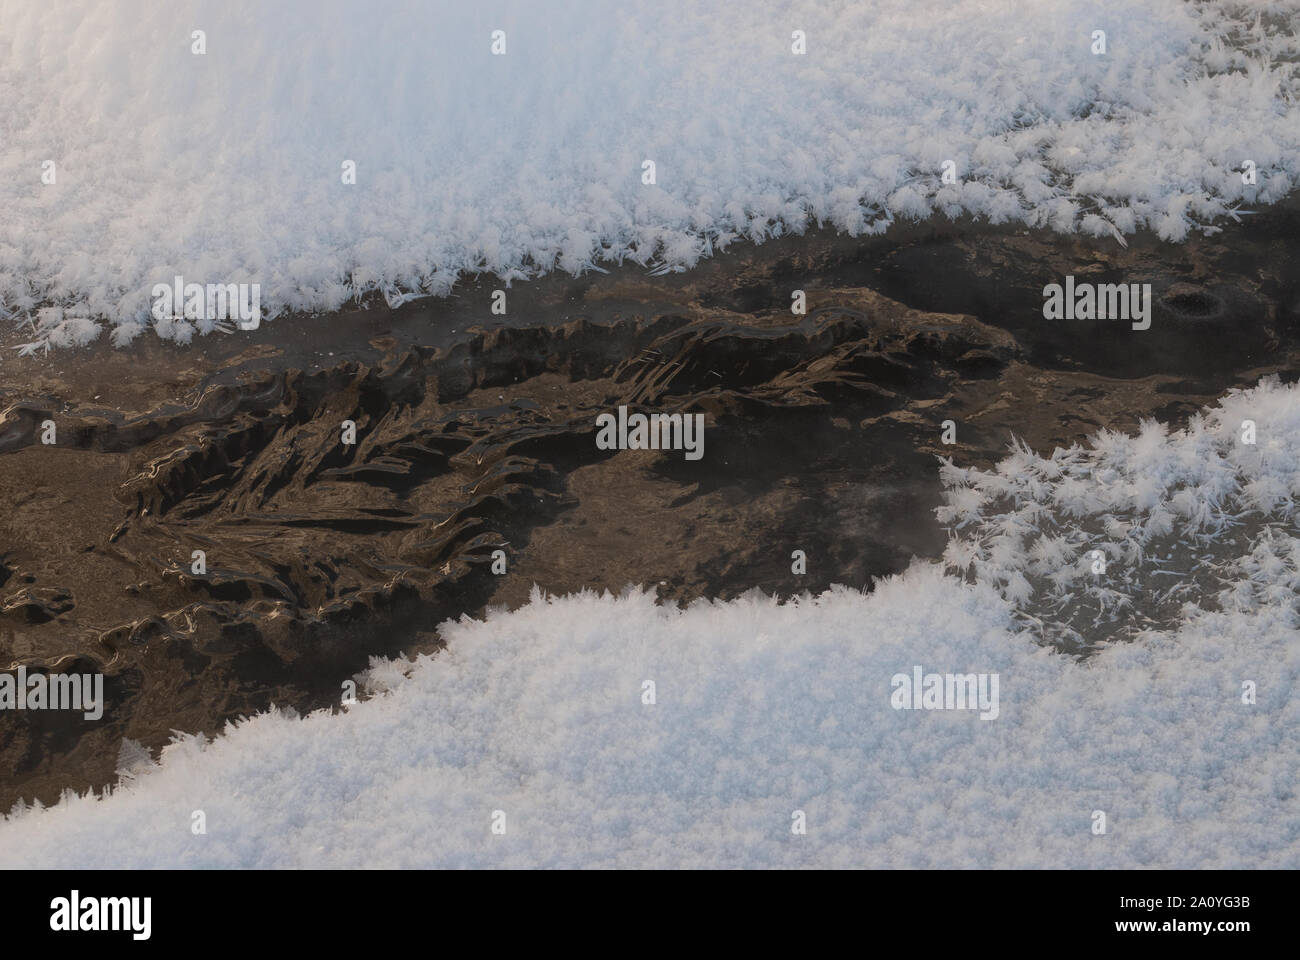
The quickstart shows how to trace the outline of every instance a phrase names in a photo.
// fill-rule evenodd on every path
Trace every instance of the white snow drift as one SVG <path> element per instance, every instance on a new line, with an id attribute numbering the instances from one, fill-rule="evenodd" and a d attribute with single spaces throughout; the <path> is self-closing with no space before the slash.
<path id="1" fill-rule="evenodd" d="M 680 609 L 656 605 L 650 595 L 541 597 L 512 613 L 442 625 L 449 649 L 434 659 L 376 663 L 367 677 L 373 696 L 341 715 L 258 715 L 213 740 L 182 738 L 164 750 L 160 763 L 127 749 L 128 777 L 107 799 L 71 796 L 51 809 L 22 811 L 0 826 L 0 866 L 622 866 L 1026 866 L 1299 867 L 1300 863 L 1300 643 L 1296 619 L 1297 495 L 1300 491 L 1300 390 L 1271 383 L 1231 396 L 1183 434 L 1101 439 L 1095 452 L 1069 454 L 1070 469 L 1022 480 L 1024 454 L 997 472 L 1015 509 L 1006 514 L 1067 542 L 1058 560 L 1064 569 L 1092 541 L 1072 535 L 1099 507 L 1149 518 L 1164 509 L 1186 536 L 1170 539 L 1171 570 L 1194 571 L 1193 556 L 1235 522 L 1254 531 L 1227 542 L 1242 554 L 1217 570 L 1237 577 L 1235 588 L 1203 596 L 1167 626 L 1074 660 L 1016 627 L 1033 593 L 1005 590 L 1007 561 L 993 566 L 985 532 L 974 533 L 973 584 L 945 575 L 941 563 L 921 563 L 867 595 L 845 588 L 786 604 L 756 596 Z M 962 710 L 894 710 L 890 678 L 917 665 L 927 672 L 998 674 L 1001 706 L 996 721 Z M 995 524 L 988 476 L 950 477 L 954 499 L 980 490 L 982 523 Z M 1248 413 L 1257 425 L 1256 447 L 1237 451 L 1229 434 Z M 1087 589 L 1066 577 L 1059 588 L 1086 601 Z M 207 834 L 191 832 L 196 809 L 205 813 Z M 1122 551 L 1107 572 L 1137 561 Z M 806 834 L 792 832 L 802 810 Z"/>
<path id="2" fill-rule="evenodd" d="M 260 282 L 266 311 L 334 309 L 357 293 L 379 289 L 391 298 L 447 291 L 463 271 L 489 271 L 510 279 L 554 269 L 576 272 L 626 260 L 667 270 L 686 267 L 737 238 L 757 239 L 822 223 L 853 234 L 883 231 L 894 219 L 963 214 L 1109 237 L 1147 228 L 1172 241 L 1239 208 L 1275 202 L 1300 180 L 1300 3 L 1282 2 L 903 0 L 824 4 L 761 0 L 738 3 L 487 0 L 334 0 L 121 2 L 0 0 L 0 311 L 32 331 L 36 346 L 88 343 L 108 323 L 118 344 L 153 326 L 160 337 L 185 341 L 217 324 L 151 318 L 149 290 L 180 275 L 225 283 Z M 505 55 L 491 52 L 496 30 L 505 32 Z M 806 55 L 793 53 L 795 30 L 806 35 Z M 356 184 L 342 183 L 346 161 L 355 163 Z M 1242 183 L 1246 160 L 1255 165 L 1257 183 Z M 641 180 L 647 159 L 655 163 L 655 184 Z M 949 159 L 958 181 L 940 182 Z"/>

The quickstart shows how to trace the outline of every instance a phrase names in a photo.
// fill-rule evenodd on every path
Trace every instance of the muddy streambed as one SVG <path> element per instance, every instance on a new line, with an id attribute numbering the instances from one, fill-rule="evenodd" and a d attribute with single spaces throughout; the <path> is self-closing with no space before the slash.
<path id="1" fill-rule="evenodd" d="M 378 302 L 319 317 L 282 317 L 248 333 L 201 338 L 185 348 L 146 337 L 122 351 L 105 344 L 17 359 L 23 331 L 5 331 L 0 381 L 0 665 L 10 670 L 104 673 L 103 718 L 62 711 L 0 711 L 0 806 L 111 783 L 123 737 L 157 749 L 176 731 L 217 733 L 227 721 L 277 705 L 304 711 L 338 705 L 342 683 L 376 656 L 436 649 L 441 620 L 524 602 L 534 584 L 553 593 L 653 584 L 666 602 L 736 595 L 755 588 L 784 596 L 840 583 L 861 586 L 942 550 L 948 536 L 932 517 L 940 496 L 937 456 L 985 466 L 1001 458 L 1013 434 L 1041 451 L 1081 441 L 1100 427 L 1132 429 L 1145 417 L 1177 423 L 1230 387 L 1276 372 L 1293 379 L 1300 353 L 1300 208 L 1288 202 L 1218 234 L 1175 246 L 1141 237 L 1120 245 L 960 222 L 922 225 L 870 240 L 815 233 L 731 250 L 686 273 L 651 278 L 642 267 L 514 284 L 504 318 L 490 314 L 491 279 L 464 282 L 452 297 L 389 308 Z M 1081 280 L 1153 284 L 1154 312 L 1150 331 L 1114 321 L 1044 321 L 1042 287 L 1069 275 Z M 695 462 L 672 450 L 598 450 L 596 418 L 623 405 L 633 412 L 705 415 L 705 455 Z M 791 315 L 792 290 L 806 291 L 808 314 Z M 955 422 L 957 443 L 941 444 L 942 421 Z M 356 424 L 356 444 L 340 442 L 344 420 Z M 58 442 L 42 444 L 42 424 L 54 421 Z M 807 555 L 806 573 L 792 571 L 793 551 Z M 505 554 L 506 573 L 493 572 L 494 550 Z M 194 550 L 205 556 L 204 574 L 193 573 Z"/>

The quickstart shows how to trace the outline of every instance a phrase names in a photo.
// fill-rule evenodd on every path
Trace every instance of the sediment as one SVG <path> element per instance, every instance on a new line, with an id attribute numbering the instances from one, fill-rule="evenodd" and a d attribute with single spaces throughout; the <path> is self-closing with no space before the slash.
<path id="1" fill-rule="evenodd" d="M 786 596 L 839 583 L 861 586 L 942 550 L 948 535 L 936 524 L 939 456 L 985 466 L 1001 458 L 1014 435 L 1040 451 L 1083 441 L 1100 427 L 1132 429 L 1145 417 L 1178 423 L 1227 389 L 1275 372 L 1294 379 L 1300 354 L 1300 211 L 1290 202 L 1219 234 L 1175 246 L 1135 237 L 1129 247 L 961 222 L 921 225 L 867 241 L 819 232 L 731 250 L 686 273 L 653 278 L 640 268 L 514 285 L 504 318 L 489 314 L 491 279 L 468 281 L 452 297 L 389 308 L 372 301 L 329 316 L 279 318 L 254 332 L 204 338 L 185 348 L 148 339 L 121 351 L 104 345 L 3 362 L 0 395 L 0 668 L 105 674 L 105 715 L 95 722 L 69 711 L 0 712 L 0 806 L 110 784 L 124 737 L 156 750 L 177 730 L 215 734 L 229 721 L 277 705 L 303 711 L 338 706 L 342 683 L 375 657 L 436 650 L 440 621 L 524 602 L 534 584 L 553 593 L 653 584 L 666 603 L 737 595 L 753 588 Z M 1148 332 L 1117 321 L 1045 322 L 1041 288 L 1067 274 L 1100 282 L 1152 283 L 1157 306 Z M 643 413 L 704 413 L 705 457 L 694 463 L 677 451 L 597 450 L 595 419 L 621 405 Z M 806 291 L 808 314 L 791 315 L 791 290 Z M 957 443 L 941 443 L 943 421 L 955 423 Z M 343 421 L 355 423 L 357 443 L 341 443 Z M 794 550 L 807 554 L 807 573 L 792 572 Z M 55 423 L 57 443 L 42 443 L 44 422 Z M 205 572 L 193 573 L 194 550 L 204 552 Z M 507 572 L 491 570 L 500 549 Z"/>

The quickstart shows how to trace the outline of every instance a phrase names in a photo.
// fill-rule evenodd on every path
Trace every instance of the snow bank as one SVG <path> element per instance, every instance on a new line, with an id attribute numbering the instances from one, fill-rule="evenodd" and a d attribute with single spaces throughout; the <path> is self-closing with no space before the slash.
<path id="1" fill-rule="evenodd" d="M 576 272 L 627 260 L 664 270 L 686 268 L 737 238 L 758 239 L 819 223 L 854 234 L 884 231 L 894 220 L 963 213 L 1104 237 L 1148 228 L 1173 241 L 1239 207 L 1276 202 L 1300 179 L 1300 48 L 1294 31 L 1299 4 L 1113 0 L 1094 3 L 927 0 L 808 5 L 769 0 L 730 4 L 494 0 L 285 0 L 273 4 L 174 0 L 164 3 L 0 0 L 0 311 L 34 332 L 36 346 L 90 342 L 106 321 L 120 344 L 149 329 L 182 343 L 219 325 L 152 319 L 151 288 L 178 275 L 197 283 L 258 282 L 265 311 L 334 309 L 358 293 L 443 294 L 463 271 L 491 271 L 509 279 L 554 269 Z M 492 31 L 505 31 L 505 55 L 492 55 Z M 1246 159 L 1257 165 L 1257 184 L 1241 183 Z M 655 161 L 655 185 L 642 184 L 643 161 Z M 792 53 L 794 31 L 806 34 L 807 54 Z M 343 162 L 356 163 L 356 184 L 342 183 Z M 958 183 L 940 182 L 946 160 L 953 160 Z M 41 183 L 46 160 L 54 161 L 55 183 Z M 192 53 L 196 30 L 204 30 L 205 54 Z M 1106 53 L 1092 53 L 1098 30 L 1106 32 Z"/>
<path id="2" fill-rule="evenodd" d="M 1254 559 L 1254 547 L 1242 540 L 1236 589 L 1131 642 L 1104 644 L 1086 660 L 1066 656 L 1017 627 L 1024 598 L 1005 598 L 1001 568 L 973 565 L 976 582 L 966 583 L 925 562 L 867 594 L 844 588 L 783 605 L 759 595 L 677 609 L 656 605 L 650 595 L 541 597 L 515 612 L 442 625 L 449 648 L 437 658 L 376 663 L 368 678 L 373 695 L 341 715 L 255 716 L 211 742 L 185 737 L 164 750 L 160 765 L 126 750 L 128 777 L 108 799 L 68 796 L 52 809 L 22 811 L 0 826 L 0 866 L 445 866 L 793 866 L 1300 867 L 1300 639 L 1297 635 L 1293 563 Z M 1069 455 L 1075 475 L 1091 464 L 1088 480 L 1098 502 L 1150 516 L 1162 498 L 1189 536 L 1170 540 L 1175 570 L 1194 570 L 1180 552 L 1239 508 L 1269 518 L 1272 542 L 1296 557 L 1300 389 L 1269 383 L 1231 396 L 1183 434 L 1100 439 L 1096 452 Z M 992 721 L 970 710 L 895 710 L 892 679 L 918 665 L 928 672 L 998 674 L 1000 710 Z M 1031 490 L 1042 507 L 1034 522 L 1062 532 L 1073 552 L 1091 544 L 1072 535 L 1079 493 L 1058 478 Z M 1234 450 L 1225 431 L 1247 413 L 1258 423 L 1255 450 Z M 207 834 L 190 832 L 195 809 L 205 811 Z M 1092 833 L 1096 810 L 1106 814 L 1106 833 Z M 505 834 L 491 833 L 495 811 L 504 813 Z M 643 703 L 646 680 L 654 681 L 654 704 Z M 1255 685 L 1255 703 L 1243 702 L 1246 681 Z M 802 810 L 807 833 L 791 831 Z"/>

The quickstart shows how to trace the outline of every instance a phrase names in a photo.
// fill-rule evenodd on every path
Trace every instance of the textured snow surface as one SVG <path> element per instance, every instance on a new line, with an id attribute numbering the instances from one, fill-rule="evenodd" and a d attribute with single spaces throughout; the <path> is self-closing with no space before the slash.
<path id="1" fill-rule="evenodd" d="M 1197 416 L 1171 440 L 1160 422 L 1145 421 L 1137 437 L 1102 430 L 1087 449 L 1077 446 L 1043 458 L 1020 446 L 993 471 L 963 469 L 946 461 L 942 471 L 947 503 L 937 513 L 954 534 L 946 554 L 949 569 L 970 573 L 973 580 L 998 585 L 1006 598 L 1016 603 L 1025 621 L 1044 629 L 1046 639 L 1081 647 L 1189 619 L 1203 609 L 1253 611 L 1269 605 L 1296 614 L 1300 604 L 1300 541 L 1295 536 L 1300 483 L 1300 406 L 1294 393 L 1269 380 L 1254 389 L 1230 393 L 1215 408 Z"/>
<path id="2" fill-rule="evenodd" d="M 1240 547 L 1237 589 L 1183 610 L 1181 618 L 1075 660 L 1023 629 L 1023 597 L 1004 598 L 1000 567 L 973 565 L 975 582 L 962 582 L 936 563 L 920 563 L 866 595 L 846 587 L 784 605 L 757 595 L 679 609 L 656 605 L 651 595 L 543 597 L 516 611 L 441 626 L 449 648 L 435 658 L 375 663 L 366 679 L 371 696 L 341 715 L 260 714 L 215 739 L 179 738 L 156 763 L 128 742 L 121 756 L 125 779 L 107 799 L 69 795 L 53 808 L 20 811 L 0 826 L 0 866 L 848 866 L 1300 867 L 1300 650 L 1295 599 L 1300 389 L 1268 383 L 1230 396 L 1182 434 L 1100 438 L 1095 452 L 1070 456 L 1099 503 L 1149 516 L 1162 498 L 1187 536 L 1170 540 L 1175 566 L 1197 576 L 1184 554 L 1196 531 L 1214 530 L 1225 505 L 1254 518 L 1290 560 L 1262 557 L 1249 537 L 1219 551 Z M 975 711 L 893 710 L 890 679 L 920 664 L 926 672 L 998 674 L 999 716 L 985 721 Z M 1060 480 L 1033 493 L 1043 506 L 1034 522 L 1070 536 L 1078 491 L 1052 499 Z M 1247 413 L 1257 422 L 1257 447 L 1235 450 L 1224 431 Z M 207 835 L 191 834 L 191 814 L 206 814 Z M 1092 834 L 1093 811 L 1105 811 L 1107 833 Z M 506 833 L 492 835 L 493 811 L 504 811 Z M 806 816 L 806 836 L 790 831 L 797 809 Z M 655 681 L 655 704 L 641 702 L 645 680 Z M 1244 681 L 1255 683 L 1257 703 L 1242 703 Z"/>
<path id="3" fill-rule="evenodd" d="M 576 272 L 627 259 L 660 270 L 683 269 L 739 237 L 755 240 L 821 223 L 853 234 L 881 232 L 893 221 L 959 213 L 1111 238 L 1146 228 L 1173 242 L 1233 211 L 1277 201 L 1300 180 L 1300 2 L 893 0 L 851 3 L 527 0 L 247 0 L 138 2 L 0 0 L 0 314 L 20 323 L 39 347 L 88 343 L 108 329 L 120 344 L 148 329 L 185 343 L 215 323 L 156 320 L 149 313 L 152 287 L 179 275 L 195 283 L 260 283 L 264 311 L 335 309 L 357 293 L 444 294 L 464 271 L 489 271 L 510 279 L 554 269 Z M 1258 184 L 1245 186 L 1239 172 L 1247 159 L 1257 166 Z M 505 30 L 506 55 L 491 54 L 491 33 Z M 806 33 L 807 55 L 791 53 L 793 31 Z M 194 30 L 205 30 L 206 55 L 191 53 Z M 644 160 L 656 163 L 656 185 L 641 183 Z M 958 184 L 939 182 L 946 160 L 954 161 Z M 340 182 L 346 160 L 356 162 L 356 185 Z M 40 182 L 44 161 L 55 161 L 56 183 Z M 1106 54 L 1091 52 L 1098 29 L 1106 33 Z"/>

